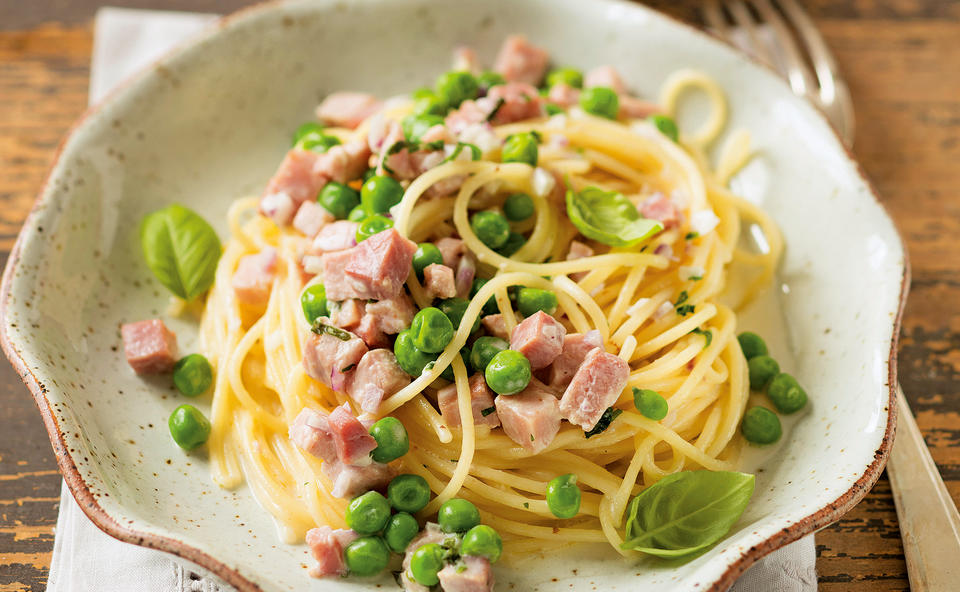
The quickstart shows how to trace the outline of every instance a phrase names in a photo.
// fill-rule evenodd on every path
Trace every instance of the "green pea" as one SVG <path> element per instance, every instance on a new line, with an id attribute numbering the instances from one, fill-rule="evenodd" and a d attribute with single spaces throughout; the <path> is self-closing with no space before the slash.
<path id="1" fill-rule="evenodd" d="M 619 111 L 619 98 L 615 91 L 607 87 L 599 87 L 586 88 L 581 94 L 579 101 L 581 107 L 587 112 L 594 115 L 614 120 L 617 119 Z"/>
<path id="2" fill-rule="evenodd" d="M 777 441 L 782 435 L 782 428 L 779 419 L 773 411 L 763 407 L 756 406 L 747 410 L 743 418 L 741 425 L 741 432 L 746 440 L 751 443 L 758 444 L 771 444 Z"/>
<path id="3" fill-rule="evenodd" d="M 497 253 L 505 257 L 510 257 L 520 250 L 526 243 L 526 238 L 522 234 L 511 231 L 506 242 L 500 248 L 496 249 Z"/>
<path id="4" fill-rule="evenodd" d="M 665 398 L 655 391 L 648 389 L 641 389 L 634 387 L 633 392 L 634 402 L 635 406 L 640 413 L 651 420 L 659 421 L 665 418 L 668 412 L 668 404 Z"/>
<path id="5" fill-rule="evenodd" d="M 497 562 L 502 553 L 502 539 L 495 529 L 486 525 L 477 525 L 472 528 L 465 534 L 461 543 L 461 555 L 468 555 L 485 557 L 492 563 Z"/>
<path id="6" fill-rule="evenodd" d="M 318 195 L 317 199 L 320 205 L 324 207 L 331 214 L 338 219 L 342 219 L 347 218 L 352 209 L 358 206 L 360 202 L 359 194 L 353 189 L 343 184 L 332 181 L 325 185 Z"/>
<path id="7" fill-rule="evenodd" d="M 394 221 L 390 218 L 379 215 L 371 215 L 364 219 L 357 228 L 355 235 L 356 242 L 359 243 L 374 235 L 394 227 Z"/>
<path id="8" fill-rule="evenodd" d="M 170 416 L 168 422 L 169 431 L 177 445 L 186 450 L 191 450 L 205 443 L 209 437 L 211 429 L 211 424 L 201 411 L 189 404 L 184 404 L 176 408 Z"/>
<path id="9" fill-rule="evenodd" d="M 767 388 L 767 395 L 778 411 L 784 414 L 791 414 L 803 408 L 807 402 L 807 394 L 792 375 L 785 373 L 780 373 L 773 378 Z"/>
<path id="10" fill-rule="evenodd" d="M 344 561 L 351 574 L 361 577 L 373 576 L 384 570 L 388 565 L 390 558 L 390 551 L 382 539 L 376 536 L 364 536 L 356 539 L 344 549 Z"/>
<path id="11" fill-rule="evenodd" d="M 583 75 L 579 70 L 568 67 L 564 67 L 551 70 L 546 77 L 546 83 L 547 87 L 551 87 L 556 84 L 562 83 L 575 88 L 582 88 L 583 84 Z"/>
<path id="12" fill-rule="evenodd" d="M 556 294 L 552 291 L 534 288 L 522 287 L 517 293 L 517 308 L 522 315 L 526 316 L 531 316 L 537 312 L 542 311 L 552 316 L 555 313 L 558 306 L 558 300 Z"/>
<path id="13" fill-rule="evenodd" d="M 459 498 L 454 498 L 445 502 L 440 508 L 438 514 L 438 522 L 441 528 L 445 532 L 464 532 L 469 530 L 480 523 L 480 515 L 476 506 L 471 502 L 467 500 Z"/>
<path id="14" fill-rule="evenodd" d="M 454 328 L 450 319 L 440 310 L 434 307 L 429 307 L 419 311 L 415 316 L 409 329 L 413 338 L 413 343 L 417 349 L 429 353 L 441 353 L 454 336 Z"/>
<path id="15" fill-rule="evenodd" d="M 546 500 L 551 513 L 558 518 L 565 519 L 573 518 L 579 512 L 581 501 L 581 492 L 577 484 L 577 476 L 573 473 L 559 476 L 547 483 Z"/>
<path id="16" fill-rule="evenodd" d="M 429 501 L 431 492 L 427 482 L 423 477 L 413 474 L 400 474 L 391 481 L 387 490 L 387 497 L 392 507 L 398 511 L 407 512 L 413 514 L 423 509 Z"/>
<path id="17" fill-rule="evenodd" d="M 409 329 L 399 333 L 394 343 L 394 353 L 398 363 L 404 371 L 415 378 L 420 376 L 428 364 L 435 362 L 438 356 L 434 354 L 423 352 L 414 345 L 413 332 Z"/>
<path id="18" fill-rule="evenodd" d="M 417 535 L 420 528 L 416 519 L 410 514 L 406 512 L 398 512 L 391 517 L 384 529 L 383 536 L 388 548 L 395 553 L 402 554 L 411 541 Z"/>
<path id="19" fill-rule="evenodd" d="M 373 534 L 382 530 L 390 517 L 390 504 L 383 495 L 375 491 L 369 491 L 354 498 L 349 502 L 345 514 L 345 519 L 348 527 L 361 534 Z"/>
<path id="20" fill-rule="evenodd" d="M 648 120 L 662 133 L 673 141 L 678 143 L 679 137 L 679 131 L 676 122 L 668 116 L 655 114 L 648 117 Z"/>
<path id="21" fill-rule="evenodd" d="M 312 325 L 316 319 L 322 316 L 329 316 L 329 310 L 325 292 L 325 286 L 321 283 L 315 283 L 306 287 L 301 294 L 301 306 L 305 317 L 308 323 Z"/>
<path id="22" fill-rule="evenodd" d="M 532 166 L 536 166 L 538 161 L 538 138 L 531 132 L 521 132 L 508 136 L 501 152 L 501 161 L 505 163 L 514 162 L 526 163 Z"/>
<path id="23" fill-rule="evenodd" d="M 457 107 L 465 100 L 476 98 L 479 86 L 476 78 L 468 72 L 462 71 L 451 71 L 441 75 L 437 80 L 435 84 L 436 93 L 438 97 L 452 107 Z"/>
<path id="24" fill-rule="evenodd" d="M 491 360 L 500 352 L 509 349 L 509 343 L 502 338 L 490 336 L 481 336 L 475 341 L 470 352 L 470 362 L 474 369 L 478 371 L 485 371 Z"/>
<path id="25" fill-rule="evenodd" d="M 495 298 L 492 294 L 484 305 L 481 312 L 484 315 L 498 314 L 499 310 Z M 475 278 L 472 283 L 470 295 L 471 299 L 475 297 L 478 292 L 489 280 L 484 278 Z"/>
<path id="26" fill-rule="evenodd" d="M 347 216 L 347 220 L 358 223 L 361 222 L 371 215 L 366 211 L 362 205 L 358 205 L 352 209 Z"/>
<path id="27" fill-rule="evenodd" d="M 435 97 L 436 94 L 432 88 L 426 87 L 421 87 L 412 91 L 411 94 L 412 98 L 416 100 L 427 97 Z"/>
<path id="28" fill-rule="evenodd" d="M 318 122 L 306 122 L 298 127 L 293 136 L 291 145 L 295 146 L 303 137 L 311 133 L 321 135 L 323 134 L 325 127 L 324 125 Z"/>
<path id="29" fill-rule="evenodd" d="M 758 334 L 751 332 L 743 332 L 737 338 L 744 356 L 748 360 L 758 356 L 767 355 L 768 350 L 764 340 Z"/>
<path id="30" fill-rule="evenodd" d="M 779 372 L 779 365 L 772 357 L 765 355 L 752 357 L 748 362 L 748 368 L 749 380 L 751 389 L 759 391 L 763 389 Z"/>
<path id="31" fill-rule="evenodd" d="M 407 432 L 401 421 L 393 417 L 388 416 L 380 419 L 370 427 L 369 433 L 377 441 L 377 448 L 372 451 L 371 455 L 374 461 L 382 463 L 387 463 L 403 456 L 409 451 L 409 440 Z"/>
<path id="32" fill-rule="evenodd" d="M 400 183 L 391 177 L 383 175 L 374 175 L 364 182 L 360 191 L 361 202 L 367 212 L 375 214 L 388 212 L 391 207 L 399 203 L 402 199 L 404 191 Z"/>
<path id="33" fill-rule="evenodd" d="M 488 385 L 495 392 L 502 395 L 512 395 L 524 390 L 530 382 L 532 375 L 531 367 L 528 359 L 521 353 L 514 350 L 506 349 L 494 355 L 485 369 L 485 378 Z"/>
<path id="34" fill-rule="evenodd" d="M 478 87 L 488 89 L 494 86 L 506 84 L 505 78 L 497 72 L 486 70 L 477 77 Z"/>
<path id="35" fill-rule="evenodd" d="M 191 354 L 180 359 L 174 366 L 173 375 L 174 384 L 184 396 L 194 397 L 206 392 L 213 382 L 212 368 L 208 360 L 202 354 Z"/>
<path id="36" fill-rule="evenodd" d="M 423 270 L 431 264 L 443 264 L 443 259 L 441 251 L 432 243 L 420 243 L 414 253 L 412 263 L 414 269 L 421 282 L 423 278 Z"/>
<path id="37" fill-rule="evenodd" d="M 534 203 L 531 197 L 524 193 L 515 193 L 508 196 L 503 205 L 503 212 L 507 219 L 514 222 L 526 220 L 535 213 Z"/>
<path id="38" fill-rule="evenodd" d="M 472 215 L 470 219 L 471 228 L 480 240 L 487 246 L 492 249 L 496 249 L 504 245 L 507 241 L 509 237 L 510 231 L 509 223 L 501 214 L 491 211 L 481 211 Z"/>
<path id="39" fill-rule="evenodd" d="M 429 94 L 424 94 L 415 98 L 413 109 L 414 115 L 429 115 L 442 117 L 448 112 L 449 108 L 446 102 L 435 94 L 432 90 L 428 90 Z"/>
<path id="40" fill-rule="evenodd" d="M 411 556 L 409 575 L 416 583 L 429 587 L 437 585 L 439 582 L 438 572 L 443 568 L 444 564 L 445 549 L 436 543 L 428 543 L 417 548 Z"/>
<path id="41" fill-rule="evenodd" d="M 299 138 L 293 148 L 305 150 L 321 153 L 324 153 L 332 147 L 341 144 L 340 138 L 320 132 L 310 132 Z"/>
<path id="42" fill-rule="evenodd" d="M 462 298 L 451 298 L 440 301 L 438 308 L 450 319 L 455 331 L 458 329 L 464 314 L 469 305 L 469 300 Z M 471 330 L 471 334 L 479 329 L 480 321 L 479 315 L 475 320 Z"/>
<path id="43" fill-rule="evenodd" d="M 404 134 L 407 140 L 411 142 L 419 142 L 423 134 L 432 127 L 436 125 L 443 125 L 444 121 L 443 117 L 438 115 L 426 114 L 414 114 L 406 117 L 402 120 L 401 125 Z"/>
<path id="44" fill-rule="evenodd" d="M 557 105 L 551 103 L 547 103 L 544 107 L 545 111 L 548 116 L 552 116 L 565 113 L 565 110 L 561 107 Z"/>

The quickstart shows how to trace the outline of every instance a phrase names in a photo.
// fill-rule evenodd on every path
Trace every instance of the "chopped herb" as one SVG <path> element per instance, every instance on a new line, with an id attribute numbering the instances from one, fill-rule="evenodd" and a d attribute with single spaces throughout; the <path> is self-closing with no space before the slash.
<path id="1" fill-rule="evenodd" d="M 488 416 L 496 411 L 496 407 L 494 406 L 490 406 L 490 407 L 482 409 L 480 414 L 484 417 Z"/>
<path id="2" fill-rule="evenodd" d="M 468 147 L 471 151 L 471 160 L 475 161 L 480 159 L 482 155 L 480 148 L 473 144 L 462 142 L 457 142 L 456 146 L 452 153 L 442 161 L 444 163 L 452 161 L 456 159 L 465 147 Z"/>
<path id="3" fill-rule="evenodd" d="M 699 281 L 703 279 L 703 276 L 701 275 L 695 275 L 697 276 L 692 276 L 688 277 L 688 280 L 695 281 Z"/>
<path id="4" fill-rule="evenodd" d="M 685 316 L 694 312 L 695 306 L 691 304 L 685 304 L 687 305 L 678 306 L 676 309 L 677 314 L 681 316 Z"/>
<path id="5" fill-rule="evenodd" d="M 350 333 L 344 330 L 317 320 L 311 329 L 313 333 L 320 335 L 325 333 L 343 341 L 348 341 L 352 338 Z"/>
<path id="6" fill-rule="evenodd" d="M 691 240 L 695 239 L 699 237 L 699 233 L 697 232 L 688 232 L 685 236 L 686 241 L 687 240 Z"/>
<path id="7" fill-rule="evenodd" d="M 615 409 L 611 407 L 606 409 L 601 417 L 597 422 L 593 429 L 585 433 L 585 439 L 599 434 L 606 430 L 609 426 L 623 411 L 620 409 Z"/>
<path id="8" fill-rule="evenodd" d="M 485 119 L 486 122 L 491 122 L 505 103 L 505 99 L 501 97 Z"/>
<path id="9" fill-rule="evenodd" d="M 357 365 L 355 364 L 351 364 L 341 369 L 341 373 L 344 373 L 352 369 Z"/>
<path id="10" fill-rule="evenodd" d="M 543 142 L 543 137 L 540 132 L 539 132 L 535 130 L 531 130 L 529 133 L 536 139 L 538 143 L 542 144 Z"/>
<path id="11" fill-rule="evenodd" d="M 530 509 L 529 508 L 529 504 L 528 502 L 524 502 L 523 504 L 524 508 Z"/>
<path id="12" fill-rule="evenodd" d="M 401 578 L 403 571 L 404 570 L 400 570 L 396 571 L 391 572 L 395 581 L 397 585 L 403 587 L 402 578 Z"/>
<path id="13" fill-rule="evenodd" d="M 533 434 L 530 435 L 530 440 L 533 441 L 535 441 L 535 438 Z"/>
<path id="14" fill-rule="evenodd" d="M 683 304 L 687 301 L 689 297 L 688 292 L 684 289 L 679 295 L 674 305 L 679 307 L 679 306 Z"/>
<path id="15" fill-rule="evenodd" d="M 444 144 L 443 140 L 441 139 L 430 143 L 422 144 L 422 148 L 429 150 L 439 150 L 443 148 Z"/>
<path id="16" fill-rule="evenodd" d="M 467 566 L 464 562 L 460 561 L 456 565 L 455 569 L 456 573 L 461 573 L 467 570 Z"/>
<path id="17" fill-rule="evenodd" d="M 704 335 L 706 342 L 704 347 L 709 347 L 712 341 L 712 331 L 708 330 L 704 330 L 699 328 L 695 328 L 695 329 L 691 331 L 691 334 Z"/>

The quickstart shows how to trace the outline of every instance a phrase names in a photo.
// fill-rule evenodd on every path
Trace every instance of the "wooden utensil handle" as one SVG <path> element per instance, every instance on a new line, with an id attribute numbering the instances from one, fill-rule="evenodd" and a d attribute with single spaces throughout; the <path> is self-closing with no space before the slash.
<path id="1" fill-rule="evenodd" d="M 940 475 L 902 392 L 898 385 L 898 429 L 887 467 L 901 532 L 911 588 L 913 592 L 942 592 L 960 589 L 960 515 Z"/>

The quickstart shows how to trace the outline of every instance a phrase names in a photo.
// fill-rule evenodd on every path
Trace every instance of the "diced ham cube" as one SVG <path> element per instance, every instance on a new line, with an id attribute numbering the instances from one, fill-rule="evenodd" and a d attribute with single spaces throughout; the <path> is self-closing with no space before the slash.
<path id="1" fill-rule="evenodd" d="M 334 538 L 340 543 L 341 547 L 345 549 L 350 544 L 358 538 L 360 538 L 361 535 L 352 529 L 334 529 L 332 533 Z"/>
<path id="2" fill-rule="evenodd" d="M 374 153 L 379 154 L 388 149 L 395 143 L 404 139 L 404 135 L 400 123 L 392 119 L 388 119 L 380 115 L 376 115 L 371 121 L 367 137 L 367 143 L 370 150 Z"/>
<path id="3" fill-rule="evenodd" d="M 345 268 L 352 256 L 352 248 L 324 253 L 322 257 L 322 278 L 328 300 L 335 301 L 357 298 L 366 300 L 372 297 L 367 291 L 364 286 L 345 273 Z"/>
<path id="4" fill-rule="evenodd" d="M 562 352 L 553 362 L 548 369 L 548 383 L 551 387 L 563 389 L 567 386 L 588 353 L 595 348 L 602 348 L 603 344 L 599 330 L 592 330 L 585 333 L 579 333 L 569 334 L 564 337 Z"/>
<path id="5" fill-rule="evenodd" d="M 501 313 L 483 316 L 480 322 L 488 334 L 505 340 L 509 340 L 510 336 L 507 331 L 506 326 L 506 321 Z"/>
<path id="6" fill-rule="evenodd" d="M 488 113 L 496 109 L 492 123 L 497 125 L 510 123 L 543 116 L 543 109 L 544 101 L 535 87 L 526 83 L 514 82 L 503 85 L 498 85 L 490 89 L 488 96 L 477 100 L 478 105 L 487 109 Z"/>
<path id="7" fill-rule="evenodd" d="M 328 418 L 328 422 L 339 460 L 345 465 L 365 466 L 371 463 L 370 453 L 377 447 L 376 440 L 369 434 L 368 430 L 351 411 L 349 405 L 345 404 L 334 409 Z"/>
<path id="8" fill-rule="evenodd" d="M 365 140 L 355 140 L 342 145 L 342 149 L 346 158 L 344 172 L 344 180 L 339 182 L 344 183 L 361 177 L 368 167 L 368 162 L 371 155 L 371 150 Z M 331 151 L 335 149 L 340 147 L 333 147 Z"/>
<path id="9" fill-rule="evenodd" d="M 538 310 L 536 313 L 525 319 L 514 328 L 510 341 L 510 348 L 524 354 L 530 362 L 531 366 L 534 370 L 549 366 L 562 351 L 566 328 L 552 316 Z"/>
<path id="10" fill-rule="evenodd" d="M 355 281 L 361 285 L 370 298 L 378 299 L 391 298 L 398 296 L 411 269 L 413 255 L 417 247 L 415 243 L 403 237 L 396 229 L 392 228 L 372 236 L 350 250 L 351 256 L 343 271 Z"/>
<path id="11" fill-rule="evenodd" d="M 308 530 L 306 534 L 306 542 L 314 559 L 319 563 L 308 572 L 312 577 L 319 578 L 330 576 L 344 576 L 348 572 L 343 555 L 343 546 L 331 527 L 325 525 Z"/>
<path id="12" fill-rule="evenodd" d="M 409 384 L 412 379 L 400 367 L 393 352 L 388 349 L 373 349 L 364 355 L 361 359 L 347 384 L 347 393 L 360 407 L 364 411 L 368 413 L 375 413 L 383 399 L 394 394 Z"/>
<path id="13" fill-rule="evenodd" d="M 351 248 L 356 245 L 356 231 L 358 227 L 358 223 L 346 220 L 338 220 L 323 226 L 313 240 L 310 251 L 315 254 L 320 254 L 330 252 L 339 251 Z"/>
<path id="14" fill-rule="evenodd" d="M 384 146 L 385 152 L 381 154 L 380 164 L 378 166 L 378 174 L 387 174 L 388 170 L 393 172 L 391 174 L 401 180 L 411 180 L 418 176 L 418 160 L 414 158 L 409 149 L 403 148 L 395 152 L 389 153 L 392 144 Z"/>
<path id="15" fill-rule="evenodd" d="M 289 436 L 292 442 L 300 448 L 309 453 L 328 462 L 338 461 L 337 451 L 329 424 L 328 415 L 319 411 L 309 408 L 304 408 L 298 415 L 289 429 Z"/>
<path id="16" fill-rule="evenodd" d="M 385 348 L 390 347 L 391 342 L 384 331 L 381 328 L 375 318 L 365 314 L 355 332 L 360 336 L 369 348 Z"/>
<path id="17" fill-rule="evenodd" d="M 494 403 L 494 394 L 489 388 L 482 373 L 477 373 L 469 378 L 472 413 L 475 425 L 486 425 L 493 429 L 501 424 L 496 413 Z M 440 411 L 445 423 L 450 427 L 459 427 L 461 423 L 456 385 L 452 384 L 439 390 L 437 394 Z"/>
<path id="18" fill-rule="evenodd" d="M 444 125 L 440 124 L 436 124 L 423 133 L 420 139 L 421 143 L 425 144 L 429 144 L 440 141 L 446 143 L 450 143 L 453 139 Z M 436 167 L 436 164 L 431 165 Z"/>
<path id="19" fill-rule="evenodd" d="M 293 219 L 292 225 L 299 232 L 310 238 L 315 237 L 320 230 L 325 226 L 335 221 L 335 217 L 315 201 L 305 201 L 301 205 Z"/>
<path id="20" fill-rule="evenodd" d="M 351 299 L 336 303 L 330 303 L 330 320 L 333 325 L 343 329 L 352 330 L 359 326 L 365 312 L 366 302 L 356 299 Z"/>
<path id="21" fill-rule="evenodd" d="M 581 242 L 575 240 L 571 242 L 566 259 L 567 261 L 593 256 L 595 252 L 591 247 Z M 581 281 L 589 272 L 585 271 L 572 273 L 570 274 L 570 278 L 575 281 Z"/>
<path id="22" fill-rule="evenodd" d="M 619 116 L 624 118 L 637 119 L 645 119 L 651 115 L 662 112 L 662 110 L 657 104 L 634 97 L 627 94 L 621 94 L 619 97 Z"/>
<path id="23" fill-rule="evenodd" d="M 584 85 L 586 88 L 599 87 L 606 87 L 612 89 L 619 95 L 626 94 L 627 90 L 625 84 L 617 71 L 614 67 L 607 65 L 592 68 L 588 71 L 584 79 Z"/>
<path id="24" fill-rule="evenodd" d="M 466 570 L 459 563 L 448 564 L 438 573 L 441 589 L 445 592 L 492 592 L 494 587 L 494 577 L 489 560 L 485 557 L 466 555 L 461 558 Z"/>
<path id="25" fill-rule="evenodd" d="M 445 119 L 445 124 L 450 133 L 458 136 L 465 130 L 476 124 L 485 124 L 492 108 L 493 104 L 488 103 L 482 106 L 473 100 L 466 100 L 455 110 L 450 112 Z"/>
<path id="26" fill-rule="evenodd" d="M 398 334 L 409 327 L 417 311 L 407 293 L 401 293 L 397 296 L 368 303 L 366 307 L 366 315 L 374 319 L 378 328 L 387 334 Z"/>
<path id="27" fill-rule="evenodd" d="M 353 333 L 344 331 L 350 339 L 344 340 L 325 332 L 318 334 L 312 332 L 306 337 L 303 348 L 303 362 L 305 371 L 308 375 L 338 391 L 343 391 L 345 384 L 346 377 L 345 373 L 353 369 L 367 351 L 368 347 L 362 339 Z"/>
<path id="28" fill-rule="evenodd" d="M 559 430 L 561 418 L 557 397 L 546 387 L 536 379 L 532 379 L 526 389 L 514 395 L 500 395 L 496 397 L 495 404 L 500 421 L 505 433 L 515 442 L 533 454 L 539 453 L 549 445 Z"/>
<path id="29" fill-rule="evenodd" d="M 177 359 L 177 346 L 176 335 L 166 327 L 163 321 L 157 319 L 124 324 L 120 327 L 125 355 L 128 363 L 138 375 L 166 373 L 172 371 Z"/>
<path id="30" fill-rule="evenodd" d="M 627 384 L 630 370 L 628 363 L 619 357 L 604 351 L 600 348 L 595 348 L 588 353 L 564 393 L 560 403 L 560 411 L 563 417 L 587 431 L 593 429 L 605 410 L 614 404 Z"/>
<path id="31" fill-rule="evenodd" d="M 445 237 L 437 240 L 434 244 L 441 253 L 444 265 L 452 269 L 456 269 L 462 257 L 466 251 L 463 241 L 459 238 Z"/>
<path id="32" fill-rule="evenodd" d="M 334 497 L 349 499 L 367 491 L 385 489 L 397 472 L 390 465 L 374 462 L 364 466 L 345 465 L 339 461 L 322 463 L 321 470 L 333 483 L 331 493 Z"/>
<path id="33" fill-rule="evenodd" d="M 289 218 L 282 223 L 288 225 L 295 212 L 295 208 L 305 201 L 314 199 L 321 188 L 328 182 L 329 178 L 319 174 L 315 170 L 318 160 L 322 155 L 309 150 L 291 149 L 287 154 L 277 171 L 270 180 L 264 193 L 265 196 L 282 193 L 287 195 L 292 200 L 294 208 L 289 211 Z M 266 214 L 267 208 L 261 203 L 261 210 Z"/>
<path id="34" fill-rule="evenodd" d="M 256 254 L 247 255 L 240 258 L 237 269 L 232 276 L 231 284 L 238 301 L 249 306 L 260 308 L 265 307 L 269 299 L 272 286 L 276 273 L 277 254 L 275 249 L 268 247 Z"/>
<path id="35" fill-rule="evenodd" d="M 423 270 L 424 278 L 424 287 L 426 294 L 432 298 L 453 298 L 457 293 L 453 269 L 444 265 L 438 264 L 430 264 Z"/>
<path id="36" fill-rule="evenodd" d="M 261 198 L 259 205 L 259 209 L 262 214 L 275 222 L 278 226 L 282 227 L 288 225 L 294 217 L 297 207 L 292 198 L 286 192 L 278 192 L 266 194 Z"/>
<path id="37" fill-rule="evenodd" d="M 662 193 L 657 192 L 642 202 L 639 208 L 641 214 L 646 218 L 657 220 L 663 223 L 665 230 L 677 226 L 681 223 L 682 215 L 678 206 L 670 199 Z"/>
<path id="38" fill-rule="evenodd" d="M 535 86 L 539 84 L 545 75 L 549 59 L 548 53 L 541 48 L 529 44 L 523 36 L 515 35 L 507 38 L 502 46 L 495 60 L 493 69 L 502 75 L 508 81 L 521 82 Z"/>
<path id="39" fill-rule="evenodd" d="M 317 108 L 316 113 L 317 117 L 330 125 L 351 128 L 356 128 L 361 122 L 379 109 L 381 104 L 373 95 L 357 92 L 336 92 L 327 96 Z"/>
<path id="40" fill-rule="evenodd" d="M 430 588 L 422 585 L 412 580 L 409 576 L 410 565 L 414 552 L 422 546 L 430 543 L 441 544 L 451 535 L 445 534 L 440 528 L 438 524 L 428 522 L 423 529 L 407 546 L 402 564 L 401 583 L 405 592 L 429 592 Z"/>
<path id="41" fill-rule="evenodd" d="M 547 100 L 549 102 L 565 108 L 571 107 L 577 104 L 581 93 L 580 89 L 576 88 L 565 83 L 558 83 L 551 86 L 548 93 Z"/>

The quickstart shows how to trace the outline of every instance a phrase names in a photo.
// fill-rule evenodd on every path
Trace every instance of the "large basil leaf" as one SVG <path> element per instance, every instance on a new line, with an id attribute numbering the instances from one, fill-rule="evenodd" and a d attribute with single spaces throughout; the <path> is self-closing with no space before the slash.
<path id="1" fill-rule="evenodd" d="M 160 282 L 180 298 L 189 301 L 208 290 L 214 279 L 217 262 L 221 254 L 221 243 L 214 230 L 202 217 L 184 206 L 174 204 L 146 215 L 141 226 L 141 246 L 148 266 Z"/>
<path id="2" fill-rule="evenodd" d="M 736 472 L 716 472 L 701 470 L 682 472 L 667 476 L 635 497 L 629 505 L 625 541 L 620 547 L 666 558 L 679 558 L 695 554 L 721 539 L 739 518 L 746 507 L 754 491 L 755 479 L 753 475 Z"/>
<path id="3" fill-rule="evenodd" d="M 615 247 L 629 247 L 635 245 L 663 229 L 661 221 L 643 218 L 639 213 L 635 205 L 620 193 L 603 191 L 593 186 L 578 192 L 568 190 L 566 196 L 567 215 L 575 226 L 584 236 Z"/>

